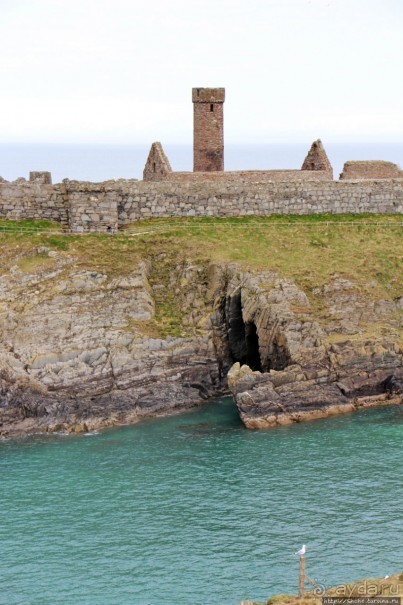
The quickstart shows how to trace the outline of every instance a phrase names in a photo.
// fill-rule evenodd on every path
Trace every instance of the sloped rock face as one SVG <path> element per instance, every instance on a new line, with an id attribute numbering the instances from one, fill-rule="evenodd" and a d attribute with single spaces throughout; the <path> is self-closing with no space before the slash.
<path id="1" fill-rule="evenodd" d="M 75 269 L 74 259 L 51 258 L 44 269 L 25 272 L 17 265 L 7 274 L 0 277 L 0 432 L 3 436 L 23 434 L 28 432 L 61 430 L 82 431 L 110 425 L 134 422 L 142 417 L 172 412 L 199 404 L 220 387 L 218 366 L 211 333 L 207 330 L 198 330 L 198 336 L 186 338 L 161 338 L 144 335 L 144 325 L 154 317 L 155 307 L 153 293 L 148 280 L 149 266 L 139 262 L 127 276 L 110 280 L 106 274 Z"/>
<path id="2" fill-rule="evenodd" d="M 363 297 L 362 289 L 338 275 L 313 293 L 325 311 L 314 310 L 307 295 L 293 282 L 268 271 L 246 271 L 236 265 L 211 265 L 207 268 L 180 261 L 166 284 L 155 282 L 152 263 L 138 261 L 124 275 L 111 276 L 101 270 L 91 271 L 81 266 L 72 255 L 62 254 L 44 248 L 36 250 L 34 255 L 15 259 L 15 264 L 0 276 L 0 436 L 11 436 L 43 431 L 86 431 L 108 426 L 135 422 L 142 418 L 185 410 L 224 390 L 228 384 L 245 427 L 260 428 L 354 410 L 362 406 L 401 401 L 403 382 L 401 342 L 399 338 L 401 301 L 381 300 L 371 293 L 375 285 L 367 284 L 367 296 Z M 181 324 L 187 336 L 164 337 L 153 329 L 157 309 L 168 295 L 169 289 L 181 311 Z M 371 324 L 383 326 L 371 335 L 364 330 Z"/>
<path id="3" fill-rule="evenodd" d="M 260 273 L 258 277 L 244 276 L 230 282 L 227 292 L 226 316 L 229 327 L 229 347 L 235 362 L 228 374 L 228 383 L 243 421 L 248 428 L 262 428 L 328 416 L 382 403 L 401 403 L 403 391 L 402 347 L 398 332 L 399 324 L 398 305 L 390 301 L 363 301 L 354 285 L 337 277 L 320 292 L 326 302 L 327 314 L 325 327 L 313 319 L 308 298 L 293 283 L 273 275 Z M 391 332 L 387 338 L 366 339 L 360 332 L 361 326 L 371 321 L 388 321 Z M 246 325 L 255 325 L 255 356 L 248 350 L 248 337 Z M 330 339 L 336 335 L 345 338 L 332 343 Z M 348 335 L 353 335 L 356 340 L 348 340 Z M 235 337 L 236 346 L 230 346 Z"/>

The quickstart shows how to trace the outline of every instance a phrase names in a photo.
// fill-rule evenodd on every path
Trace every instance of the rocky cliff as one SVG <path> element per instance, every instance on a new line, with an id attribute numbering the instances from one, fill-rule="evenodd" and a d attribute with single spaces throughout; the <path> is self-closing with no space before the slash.
<path id="1" fill-rule="evenodd" d="M 403 390 L 402 346 L 399 334 L 401 299 L 397 301 L 374 299 L 370 294 L 372 284 L 367 284 L 368 293 L 365 299 L 354 284 L 334 274 L 332 281 L 316 292 L 316 301 L 321 300 L 324 306 L 315 312 L 306 295 L 289 280 L 282 279 L 274 274 L 260 272 L 257 276 L 240 274 L 231 280 L 227 293 L 225 312 L 228 328 L 229 346 L 233 356 L 239 360 L 229 371 L 228 382 L 244 424 L 249 428 L 260 428 L 323 417 L 383 403 L 401 403 Z M 380 330 L 373 329 L 377 324 Z"/>
<path id="2" fill-rule="evenodd" d="M 400 402 L 402 383 L 401 298 L 386 296 L 374 280 L 357 284 L 332 271 L 318 287 L 305 289 L 294 280 L 274 272 L 211 259 L 211 254 L 170 245 L 127 253 L 127 241 L 108 239 L 108 250 L 101 262 L 100 240 L 90 239 L 91 249 L 78 239 L 67 250 L 24 242 L 3 249 L 0 283 L 0 435 L 11 436 L 40 431 L 84 431 L 117 424 L 136 422 L 140 418 L 187 409 L 226 389 L 228 383 L 243 422 L 248 428 L 259 428 L 353 410 L 366 405 Z"/>
<path id="3" fill-rule="evenodd" d="M 219 363 L 214 348 L 212 333 L 208 326 L 199 326 L 205 314 L 195 311 L 202 294 L 197 283 L 198 269 L 181 265 L 170 277 L 172 285 L 182 283 L 182 307 L 189 312 L 188 322 L 194 327 L 192 336 L 160 336 L 154 324 L 156 294 L 168 286 L 157 282 L 153 289 L 149 282 L 150 264 L 140 261 L 124 276 L 112 278 L 106 273 L 76 268 L 74 256 L 58 253 L 42 247 L 16 260 L 9 272 L 0 277 L 0 360 L 1 434 L 8 435 L 39 431 L 71 430 L 82 431 L 110 425 L 134 422 L 142 417 L 185 409 L 201 402 L 220 388 Z M 191 280 L 191 289 L 184 286 L 187 280 Z"/>

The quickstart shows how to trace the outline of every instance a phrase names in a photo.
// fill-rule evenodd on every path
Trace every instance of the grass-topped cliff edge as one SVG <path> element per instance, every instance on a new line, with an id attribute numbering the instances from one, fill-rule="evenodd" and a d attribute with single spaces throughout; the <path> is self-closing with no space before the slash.
<path id="1" fill-rule="evenodd" d="M 143 220 L 116 234 L 65 234 L 57 224 L 29 221 L 0 223 L 1 258 L 0 277 L 0 390 L 0 435 L 57 430 L 79 431 L 132 422 L 149 415 L 173 413 L 198 404 L 229 387 L 245 426 L 252 429 L 324 417 L 372 405 L 398 403 L 402 384 L 402 223 L 399 216 L 335 216 L 319 215 L 231 219 Z"/>
<path id="2" fill-rule="evenodd" d="M 403 222 L 399 215 L 315 215 L 306 216 L 274 215 L 267 217 L 247 217 L 227 219 L 154 219 L 138 222 L 116 235 L 91 234 L 79 235 L 63 234 L 59 224 L 42 221 L 0 221 L 1 264 L 0 273 L 6 272 L 16 263 L 21 270 L 33 271 L 52 265 L 53 259 L 40 251 L 42 246 L 57 252 L 59 257 L 65 255 L 74 256 L 76 268 L 103 272 L 111 278 L 130 274 L 134 263 L 142 259 L 152 262 L 151 284 L 168 284 L 174 267 L 181 263 L 192 262 L 207 269 L 210 263 L 222 264 L 235 262 L 246 269 L 270 270 L 292 280 L 307 294 L 318 321 L 326 321 L 328 311 L 324 304 L 322 288 L 335 276 L 353 283 L 357 295 L 368 301 L 390 300 L 397 301 L 402 298 Z M 165 288 L 160 295 L 155 289 L 156 309 L 155 321 L 149 327 L 150 331 L 163 337 L 167 335 L 185 335 L 190 328 L 183 325 L 180 307 L 174 293 Z M 365 327 L 371 336 L 377 333 L 385 335 L 387 328 L 378 320 Z"/>

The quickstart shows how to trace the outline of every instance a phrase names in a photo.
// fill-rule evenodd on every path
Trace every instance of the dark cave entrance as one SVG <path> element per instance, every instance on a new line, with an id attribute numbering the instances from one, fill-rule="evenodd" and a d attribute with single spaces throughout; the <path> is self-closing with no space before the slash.
<path id="1" fill-rule="evenodd" d="M 241 293 L 240 292 L 231 297 L 227 316 L 228 320 L 227 323 L 229 350 L 232 363 L 237 361 L 241 364 L 247 364 L 253 371 L 262 371 L 262 367 L 259 348 L 259 340 L 256 325 L 252 322 L 244 322 L 242 315 Z"/>
<path id="2" fill-rule="evenodd" d="M 252 370 L 257 371 L 262 371 L 262 367 L 259 348 L 259 340 L 256 327 L 253 322 L 247 322 L 245 325 L 246 356 L 246 363 Z"/>
<path id="3" fill-rule="evenodd" d="M 260 342 L 256 324 L 252 321 L 244 322 L 242 312 L 242 305 L 241 292 L 239 291 L 229 298 L 226 305 L 226 324 L 228 339 L 229 356 L 232 363 L 239 362 L 241 365 L 246 364 L 254 371 L 266 372 L 272 369 L 279 371 L 284 370 L 291 362 L 291 358 L 286 340 L 278 326 L 273 330 L 266 343 Z"/>

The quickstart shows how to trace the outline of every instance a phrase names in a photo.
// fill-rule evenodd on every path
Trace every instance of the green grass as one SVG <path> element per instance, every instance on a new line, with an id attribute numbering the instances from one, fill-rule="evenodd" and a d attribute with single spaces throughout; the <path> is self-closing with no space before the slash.
<path id="1" fill-rule="evenodd" d="M 311 301 L 314 312 L 319 316 L 323 310 L 321 298 L 314 293 L 336 274 L 355 283 L 364 298 L 381 299 L 395 299 L 402 295 L 403 240 L 402 217 L 398 215 L 328 215 L 249 217 L 222 219 L 153 219 L 136 223 L 117 235 L 95 234 L 81 235 L 46 234 L 57 227 L 48 221 L 0 221 L 0 227 L 5 224 L 17 232 L 0 233 L 0 241 L 4 271 L 19 259 L 37 255 L 37 248 L 43 246 L 74 258 L 74 267 L 103 272 L 111 279 L 117 276 L 130 274 L 134 265 L 141 259 L 149 259 L 153 268 L 150 279 L 152 285 L 163 284 L 165 289 L 155 290 L 156 306 L 156 319 L 150 330 L 159 329 L 162 335 L 184 335 L 180 303 L 172 290 L 172 277 L 177 266 L 187 261 L 205 267 L 211 262 L 222 263 L 237 262 L 246 269 L 269 270 L 294 280 L 307 294 Z M 17 231 L 21 226 L 34 227 L 43 230 L 40 234 Z M 43 259 L 34 261 L 23 261 L 30 264 L 40 270 Z"/>
<path id="2" fill-rule="evenodd" d="M 314 215 L 299 217 L 290 215 L 260 218 L 187 220 L 179 221 L 153 220 L 136 224 L 134 229 L 139 232 L 149 230 L 158 232 L 136 237 L 138 247 L 162 245 L 165 239 L 167 246 L 176 246 L 179 242 L 190 251 L 201 250 L 217 262 L 238 262 L 247 267 L 259 269 L 271 269 L 291 278 L 304 288 L 312 289 L 323 285 L 332 273 L 337 273 L 358 283 L 374 281 L 379 285 L 379 293 L 386 291 L 392 297 L 399 295 L 401 280 L 401 267 L 403 258 L 402 217 L 394 215 Z"/>
<path id="3" fill-rule="evenodd" d="M 322 601 L 322 596 L 335 597 L 362 597 L 364 596 L 373 597 L 377 596 L 382 597 L 391 597 L 403 596 L 403 574 L 395 574 L 385 578 L 374 579 L 369 578 L 349 584 L 343 584 L 327 589 L 324 594 L 316 595 L 313 591 L 307 590 L 303 598 L 293 595 L 279 595 L 271 597 L 266 601 L 266 605 L 320 605 Z M 254 605 L 262 605 L 255 602 Z"/>
<path id="4" fill-rule="evenodd" d="M 58 223 L 47 220 L 25 219 L 16 221 L 0 219 L 0 232 L 14 233 L 18 233 L 22 232 L 27 233 L 35 233 L 39 231 L 62 231 L 62 226 Z"/>

